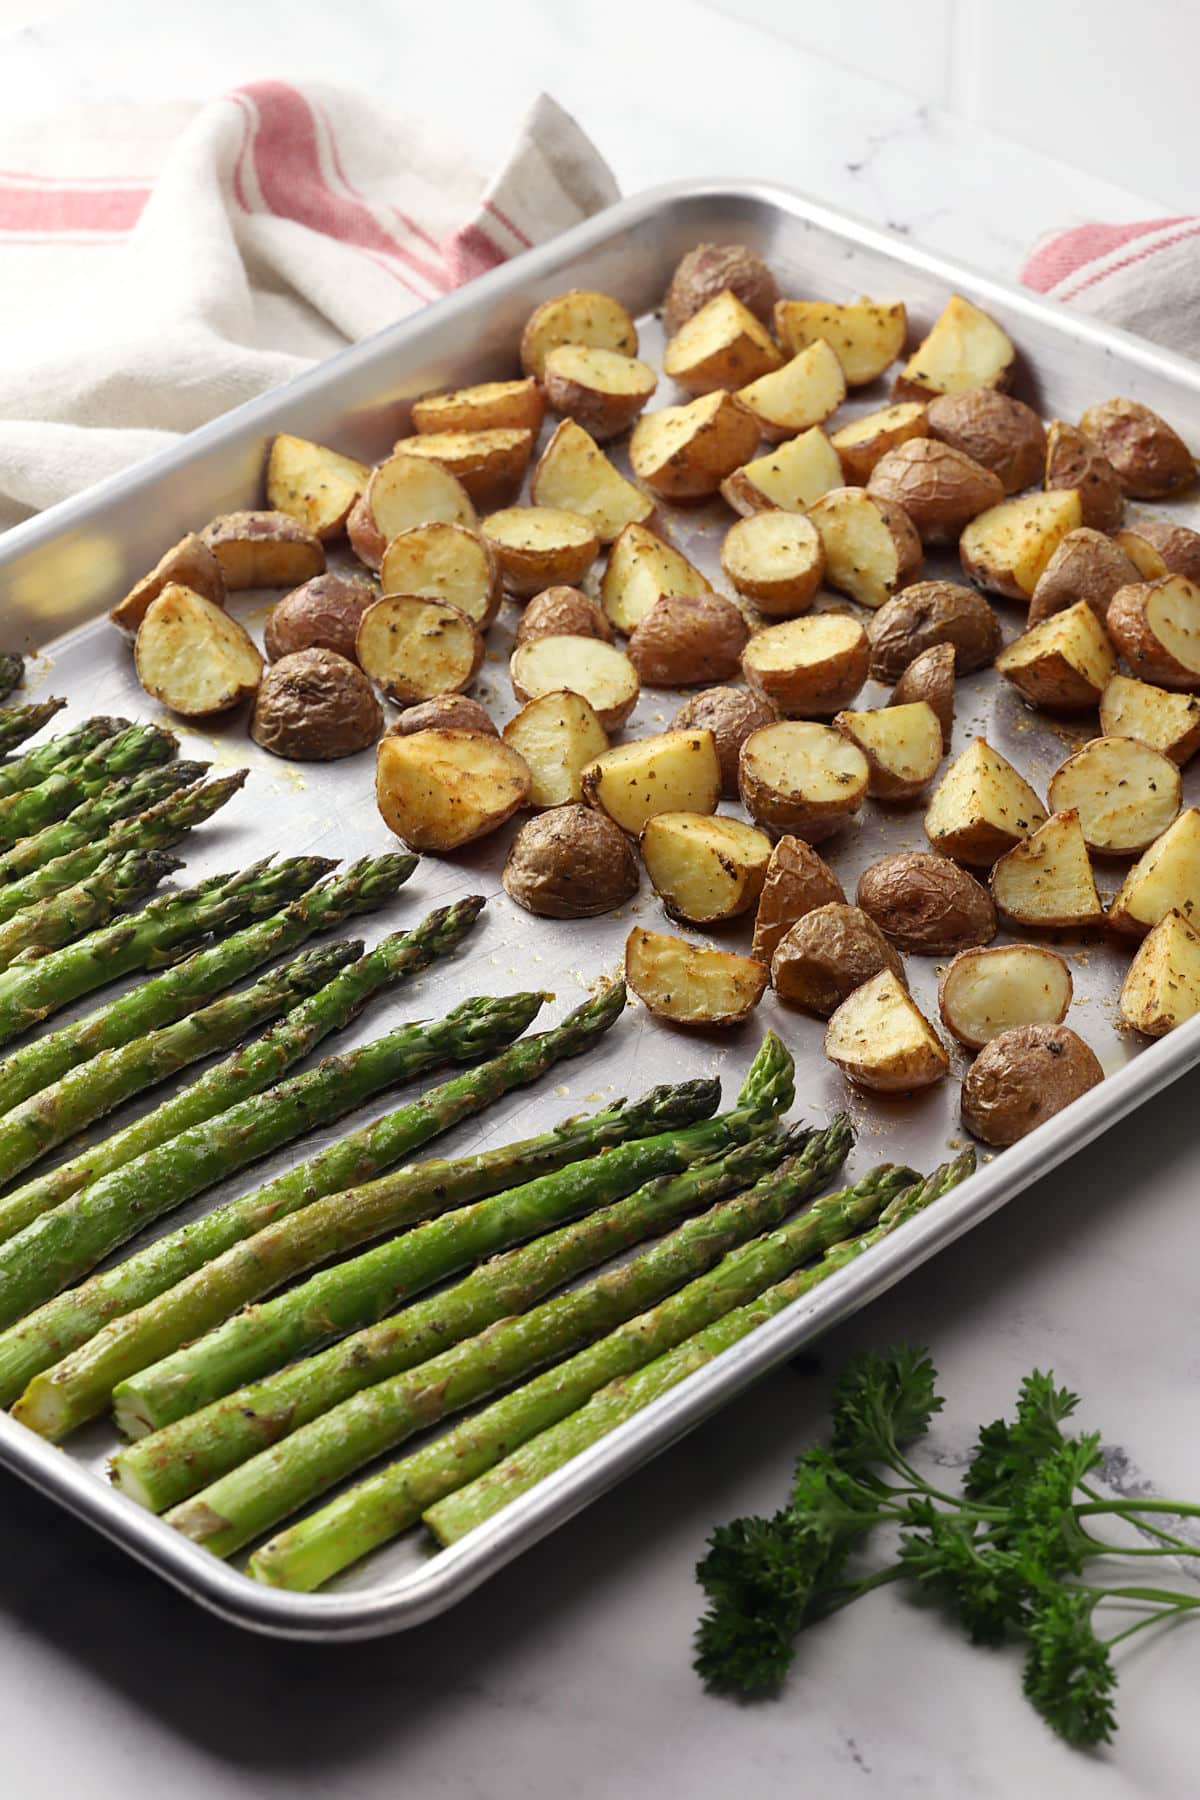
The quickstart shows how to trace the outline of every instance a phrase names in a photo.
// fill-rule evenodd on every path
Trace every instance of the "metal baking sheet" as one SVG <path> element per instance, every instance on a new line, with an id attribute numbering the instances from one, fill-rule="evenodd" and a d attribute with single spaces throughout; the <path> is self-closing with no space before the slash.
<path id="1" fill-rule="evenodd" d="M 1190 363 L 952 264 L 784 189 L 757 183 L 709 183 L 663 188 L 626 202 L 288 385 L 196 432 L 173 449 L 10 532 L 0 543 L 0 590 L 7 642 L 23 637 L 41 649 L 32 686 L 68 695 L 73 718 L 97 709 L 152 714 L 122 644 L 100 615 L 178 536 L 223 510 L 259 504 L 265 445 L 283 428 L 376 460 L 406 427 L 408 402 L 431 388 L 512 374 L 518 331 L 534 303 L 570 285 L 609 288 L 642 316 L 643 344 L 653 361 L 663 341 L 652 312 L 676 259 L 697 241 L 743 240 L 767 256 L 785 294 L 905 300 L 914 332 L 924 331 L 953 289 L 975 298 L 1009 329 L 1024 357 L 1018 392 L 1048 416 L 1077 417 L 1085 404 L 1119 392 L 1158 408 L 1200 445 L 1200 370 Z M 1078 996 L 1070 1019 L 1098 1052 L 1109 1079 L 1066 1113 L 980 1168 L 967 1185 L 447 1551 L 412 1532 L 314 1596 L 265 1589 L 192 1544 L 110 1488 L 103 1471 L 116 1435 L 100 1424 L 57 1450 L 0 1414 L 0 1461 L 207 1606 L 240 1625 L 278 1635 L 324 1639 L 372 1636 L 412 1625 L 450 1606 L 490 1574 L 814 1336 L 871 1299 L 1200 1060 L 1200 1019 L 1160 1043 L 1140 1047 L 1113 1028 L 1120 957 L 1102 945 L 1063 938 Z M 856 1097 L 822 1058 L 820 1024 L 777 1007 L 770 994 L 747 1026 L 726 1036 L 688 1037 L 654 1024 L 635 1006 L 592 1055 L 507 1100 L 446 1142 L 456 1151 L 495 1143 L 665 1078 L 721 1070 L 732 1093 L 766 1025 L 779 1030 L 797 1057 L 797 1114 L 815 1120 L 848 1105 L 861 1134 L 852 1167 L 887 1157 L 930 1167 L 961 1143 L 955 1079 L 913 1100 Z M 649 889 L 622 911 L 576 925 L 536 920 L 507 901 L 498 872 L 514 827 L 451 860 L 426 859 L 396 906 L 365 925 L 369 940 L 457 894 L 478 889 L 491 897 L 483 927 L 464 952 L 374 1009 L 345 1039 L 363 1038 L 407 1016 L 438 1014 L 469 993 L 541 986 L 556 993 L 555 1015 L 574 1005 L 599 973 L 616 969 L 630 922 L 662 917 Z M 255 749 L 240 717 L 206 733 L 184 732 L 184 753 L 254 770 L 244 795 L 201 832 L 188 852 L 188 879 L 274 849 L 351 856 L 386 847 L 374 807 L 369 756 L 329 766 L 284 764 Z M 1032 716 L 999 679 L 986 671 L 961 683 L 954 748 L 982 732 L 1043 790 L 1049 773 L 1088 732 Z M 849 892 L 860 869 L 886 850 L 922 846 L 921 809 L 870 809 L 858 826 L 827 849 Z M 721 507 L 669 513 L 670 532 L 712 574 L 728 513 Z M 500 718 L 514 710 L 505 670 L 515 610 L 510 604 L 489 635 L 489 655 L 475 689 Z M 668 724 L 677 696 L 647 692 L 629 729 L 641 734 Z M 918 1001 L 933 1011 L 938 964 L 916 957 L 908 963 Z M 238 613 L 257 632 L 268 597 L 239 595 Z M 882 386 L 857 392 L 853 411 L 880 405 Z M 200 1209 L 251 1185 L 246 1175 L 198 1205 Z M 734 948 L 749 938 L 745 922 L 720 934 Z M 1001 607 L 1007 637 L 1019 630 L 1019 610 Z M 868 685 L 863 703 L 880 703 L 884 690 Z M 664 381 L 654 404 L 673 399 Z"/>

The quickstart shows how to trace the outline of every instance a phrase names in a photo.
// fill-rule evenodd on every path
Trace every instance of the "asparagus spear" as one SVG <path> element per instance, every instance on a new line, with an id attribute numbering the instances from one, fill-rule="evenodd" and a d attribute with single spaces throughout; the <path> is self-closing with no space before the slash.
<path id="1" fill-rule="evenodd" d="M 6 699 L 24 679 L 24 658 L 19 652 L 5 651 L 0 653 L 0 699 Z"/>
<path id="2" fill-rule="evenodd" d="M 27 961 L 59 948 L 108 923 L 110 919 L 147 896 L 167 876 L 183 866 L 182 860 L 159 849 L 133 850 L 101 859 L 94 873 L 57 893 L 27 906 L 0 925 L 0 969 L 6 969 L 20 958 Z"/>
<path id="3" fill-rule="evenodd" d="M 213 928 L 247 916 L 256 921 L 133 989 L 115 1001 L 12 1052 L 0 1062 L 0 1114 L 8 1110 L 102 1050 L 125 1044 L 140 1034 L 181 1017 L 208 998 L 222 992 L 271 959 L 299 947 L 316 933 L 339 925 L 351 917 L 377 910 L 410 876 L 418 860 L 411 854 L 391 854 L 363 861 L 301 894 L 281 911 L 273 910 L 301 885 L 295 869 L 269 870 L 250 881 L 244 876 L 228 900 L 219 896 L 207 915 Z"/>
<path id="4" fill-rule="evenodd" d="M 74 730 L 39 745 L 0 769 L 0 798 L 37 784 L 61 764 L 89 751 L 102 742 L 128 730 L 131 722 L 126 718 L 100 715 L 90 718 Z"/>
<path id="5" fill-rule="evenodd" d="M 874 1226 L 829 1247 L 816 1265 L 795 1272 L 649 1362 L 597 1389 L 580 1408 L 529 1436 L 530 1422 L 539 1410 L 536 1391 L 544 1376 L 498 1401 L 441 1440 L 428 1460 L 447 1470 L 454 1455 L 456 1476 L 483 1469 L 423 1512 L 424 1523 L 443 1545 L 453 1543 L 624 1423 L 648 1405 L 912 1219 L 974 1169 L 974 1152 L 968 1152 L 896 1196 L 884 1209 Z M 498 1447 L 502 1454 L 517 1443 L 520 1451 L 497 1465 L 489 1460 Z M 570 1383 L 574 1370 L 571 1361 L 554 1371 L 555 1377 Z M 595 1352 L 588 1349 L 573 1361 L 581 1364 Z"/>
<path id="6" fill-rule="evenodd" d="M 26 704 L 6 709 L 0 716 L 0 754 L 11 750 L 31 736 L 66 706 L 65 699 L 51 697 L 44 701 Z"/>
<path id="7" fill-rule="evenodd" d="M 39 783 L 0 799 L 0 842 L 9 844 L 70 812 L 83 799 L 99 791 L 112 780 L 172 760 L 178 752 L 178 741 L 173 734 L 156 725 L 133 726 L 113 739 L 103 741 L 90 752 L 63 762 Z"/>
<path id="8" fill-rule="evenodd" d="M 71 813 L 0 852 L 0 899 L 9 904 L 8 885 L 14 885 L 46 865 L 75 850 L 95 846 L 118 820 L 140 813 L 176 791 L 200 781 L 210 766 L 202 762 L 178 760 L 109 784 L 97 794 L 81 802 Z"/>

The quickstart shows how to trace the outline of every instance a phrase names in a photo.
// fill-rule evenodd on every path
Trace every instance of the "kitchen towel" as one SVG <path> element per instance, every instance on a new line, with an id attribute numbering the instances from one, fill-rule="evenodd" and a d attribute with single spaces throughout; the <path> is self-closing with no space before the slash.
<path id="1" fill-rule="evenodd" d="M 502 169 L 488 182 L 429 130 L 380 111 L 356 94 L 259 80 L 201 106 L 91 107 L 0 143 L 0 517 L 0 529 L 136 461 L 218 414 L 264 391 L 611 203 L 619 192 L 608 166 L 572 118 L 547 95 L 536 100 Z"/>
<path id="2" fill-rule="evenodd" d="M 1109 323 L 1141 334 L 1168 348 L 1200 360 L 1200 311 L 1195 302 L 1200 289 L 1200 217 L 1182 216 L 1122 224 L 1089 223 L 1045 236 L 1035 247 L 1020 274 L 1025 285 Z"/>

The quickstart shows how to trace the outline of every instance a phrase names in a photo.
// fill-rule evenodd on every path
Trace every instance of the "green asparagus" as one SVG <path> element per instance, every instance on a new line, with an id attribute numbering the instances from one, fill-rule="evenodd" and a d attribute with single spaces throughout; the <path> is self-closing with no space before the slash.
<path id="1" fill-rule="evenodd" d="M 177 760 L 111 783 L 94 796 L 80 803 L 71 813 L 0 852 L 0 899 L 9 907 L 9 888 L 75 850 L 86 850 L 98 844 L 117 821 L 141 813 L 182 788 L 192 786 L 206 774 L 210 765 L 197 761 Z M 44 890 L 34 890 L 31 897 L 39 897 Z"/>
<path id="2" fill-rule="evenodd" d="M 31 736 L 66 706 L 65 699 L 51 697 L 44 701 L 7 708 L 0 714 L 0 753 L 6 753 Z"/>
<path id="3" fill-rule="evenodd" d="M 0 798 L 36 785 L 56 768 L 129 729 L 131 722 L 123 717 L 97 716 L 87 720 L 72 731 L 47 741 L 0 768 Z"/>
<path id="4" fill-rule="evenodd" d="M 154 725 L 133 726 L 113 739 L 104 741 L 86 755 L 68 759 L 36 785 L 0 799 L 0 843 L 9 844 L 70 812 L 83 799 L 99 791 L 111 781 L 172 760 L 178 752 L 178 741 L 172 733 Z"/>
<path id="5" fill-rule="evenodd" d="M 24 658 L 19 652 L 11 651 L 0 652 L 0 699 L 6 699 L 23 681 L 25 667 Z"/>
<path id="6" fill-rule="evenodd" d="M 500 1400 L 439 1441 L 438 1460 L 448 1468 L 447 1456 L 457 1454 L 457 1475 L 484 1468 L 423 1512 L 424 1523 L 442 1545 L 452 1544 L 593 1445 L 659 1397 L 907 1223 L 973 1170 L 975 1157 L 971 1151 L 899 1194 L 885 1207 L 875 1225 L 828 1248 L 817 1264 L 797 1271 L 631 1373 L 620 1375 L 595 1391 L 579 1409 L 528 1436 L 537 1381 Z M 502 1455 L 516 1443 L 521 1450 L 496 1466 L 485 1460 L 497 1446 Z M 568 1362 L 553 1373 L 569 1382 L 573 1366 Z"/>
<path id="7" fill-rule="evenodd" d="M 0 969 L 6 969 L 20 958 L 29 961 L 77 940 L 87 932 L 100 927 L 150 894 L 166 877 L 183 866 L 181 859 L 159 849 L 131 850 L 103 858 L 93 873 L 63 890 L 27 906 L 0 924 Z"/>

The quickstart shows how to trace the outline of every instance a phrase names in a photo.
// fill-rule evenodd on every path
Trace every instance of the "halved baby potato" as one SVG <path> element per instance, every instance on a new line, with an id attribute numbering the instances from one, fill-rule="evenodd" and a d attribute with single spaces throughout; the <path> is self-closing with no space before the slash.
<path id="1" fill-rule="evenodd" d="M 638 838 L 647 822 L 660 813 L 714 814 L 720 797 L 721 779 L 715 741 L 710 730 L 670 730 L 611 748 L 600 755 L 582 772 L 582 791 L 586 802 L 602 810 L 629 835 Z"/>
<path id="2" fill-rule="evenodd" d="M 221 567 L 212 551 L 198 534 L 190 533 L 169 549 L 150 572 L 140 580 L 109 612 L 109 618 L 129 639 L 134 637 L 151 603 L 171 584 L 184 587 L 219 606 L 225 605 L 226 587 Z"/>
<path id="3" fill-rule="evenodd" d="M 722 682 L 737 674 L 740 658 L 750 634 L 745 618 L 733 601 L 712 592 L 689 596 L 663 595 L 636 627 L 628 640 L 627 653 L 645 686 L 674 687 Z"/>
<path id="4" fill-rule="evenodd" d="M 868 794 L 877 800 L 896 801 L 912 798 L 923 790 L 935 773 L 943 755 L 942 726 L 931 706 L 924 700 L 863 711 L 840 711 L 832 723 L 863 751 L 869 766 Z"/>
<path id="5" fill-rule="evenodd" d="M 955 541 L 971 519 L 1004 500 L 1004 487 L 999 477 L 953 446 L 933 437 L 914 437 L 891 450 L 877 462 L 867 481 L 866 492 L 874 497 L 889 500 L 904 510 L 925 544 Z"/>
<path id="6" fill-rule="evenodd" d="M 761 892 L 771 854 L 771 840 L 761 832 L 737 819 L 684 812 L 665 812 L 648 819 L 640 835 L 641 855 L 651 883 L 671 917 L 688 924 L 711 924 L 735 917 L 755 906 Z"/>
<path id="7" fill-rule="evenodd" d="M 851 485 L 864 484 L 881 458 L 902 443 L 929 436 L 929 426 L 923 402 L 898 402 L 853 421 L 832 434 L 831 442 L 840 459 L 844 483 Z"/>
<path id="8" fill-rule="evenodd" d="M 593 708 L 607 732 L 618 730 L 636 705 L 641 690 L 637 672 L 627 656 L 611 644 L 590 636 L 567 634 L 528 639 L 517 647 L 510 661 L 510 675 L 515 697 L 525 703 L 542 695 L 567 689 L 583 696 Z"/>
<path id="9" fill-rule="evenodd" d="M 689 695 L 676 710 L 670 724 L 676 728 L 707 728 L 714 733 L 722 775 L 722 793 L 727 798 L 738 799 L 738 760 L 742 743 L 751 731 L 778 718 L 778 710 L 759 693 L 744 685 L 717 685 Z"/>
<path id="10" fill-rule="evenodd" d="M 846 398 L 846 379 L 838 359 L 827 343 L 819 339 L 792 357 L 790 361 L 737 390 L 737 399 L 756 417 L 762 435 L 770 441 L 783 441 L 825 421 Z"/>
<path id="11" fill-rule="evenodd" d="M 356 645 L 358 665 L 394 699 L 406 705 L 439 695 L 464 691 L 479 670 L 484 654 L 483 640 L 473 620 L 453 605 L 434 598 L 397 594 L 382 597 L 364 611 L 358 626 Z"/>
<path id="12" fill-rule="evenodd" d="M 991 891 L 998 911 L 1006 924 L 1019 928 L 1080 929 L 1100 923 L 1103 913 L 1078 812 L 1072 808 L 1055 811 L 1037 830 L 998 859 L 991 872 Z"/>
<path id="13" fill-rule="evenodd" d="M 630 989 L 654 1016 L 677 1024 L 699 1027 L 728 1027 L 740 1023 L 758 1003 L 767 985 L 768 970 L 757 960 L 690 943 L 686 940 L 636 927 L 628 936 L 625 953 L 625 978 Z"/>
<path id="14" fill-rule="evenodd" d="M 880 858 L 861 873 L 857 887 L 857 902 L 898 949 L 923 955 L 944 955 L 990 942 L 998 930 L 995 909 L 986 889 L 969 873 L 947 857 L 929 852 L 901 851 Z"/>
<path id="15" fill-rule="evenodd" d="M 638 337 L 634 321 L 624 306 L 611 296 L 595 290 L 574 289 L 542 302 L 531 315 L 524 328 L 520 343 L 520 362 L 526 375 L 541 380 L 544 374 L 546 359 L 552 350 L 562 345 L 583 345 L 610 350 L 633 358 L 638 352 Z"/>
<path id="16" fill-rule="evenodd" d="M 711 592 L 711 583 L 682 553 L 644 525 L 635 523 L 626 526 L 612 545 L 600 586 L 600 596 L 607 618 L 620 631 L 631 634 L 664 595 L 691 596 Z"/>
<path id="17" fill-rule="evenodd" d="M 474 508 L 462 484 L 440 464 L 414 456 L 401 454 L 392 456 L 378 466 L 347 520 L 348 535 L 355 554 L 369 567 L 378 570 L 387 543 L 409 527 L 435 522 L 455 523 L 474 529 L 477 521 Z"/>
<path id="18" fill-rule="evenodd" d="M 639 872 L 633 848 L 623 833 L 604 815 L 580 804 L 567 802 L 526 821 L 515 836 L 501 875 L 506 894 L 517 904 L 535 915 L 561 919 L 589 918 L 610 911 L 628 901 L 638 890 Z"/>
<path id="19" fill-rule="evenodd" d="M 645 522 L 654 512 L 654 501 L 622 476 L 588 433 L 572 419 L 563 419 L 548 442 L 534 470 L 530 488 L 530 498 L 534 505 L 571 511 L 587 519 L 601 544 L 613 541 L 630 522 Z"/>
<path id="20" fill-rule="evenodd" d="M 883 970 L 890 970 L 905 987 L 907 983 L 901 959 L 874 922 L 859 907 L 833 902 L 808 911 L 785 934 L 776 947 L 771 964 L 772 985 L 780 1001 L 827 1020 L 853 990 Z"/>
<path id="21" fill-rule="evenodd" d="M 380 582 L 385 594 L 441 598 L 471 619 L 481 631 L 491 624 L 500 608 L 501 592 L 498 568 L 489 548 L 477 534 L 458 524 L 438 522 L 408 528 L 389 542 L 380 564 Z"/>
<path id="22" fill-rule="evenodd" d="M 833 728 L 815 722 L 785 721 L 759 728 L 744 741 L 738 764 L 742 800 L 755 822 L 773 831 L 791 832 L 814 844 L 840 829 L 861 808 L 869 783 L 869 765 L 861 750 Z"/>
<path id="23" fill-rule="evenodd" d="M 854 699 L 867 677 L 870 658 L 870 642 L 861 622 L 845 614 L 831 612 L 805 615 L 755 632 L 742 654 L 742 671 L 749 685 L 759 691 L 784 714 L 833 714 Z"/>
<path id="24" fill-rule="evenodd" d="M 503 728 L 503 737 L 523 758 L 531 772 L 530 804 L 539 808 L 551 808 L 582 800 L 581 772 L 608 748 L 608 737 L 594 709 L 584 697 L 567 689 L 544 694 L 528 702 Z"/>
<path id="25" fill-rule="evenodd" d="M 1121 737 L 1093 738 L 1056 770 L 1048 786 L 1048 800 L 1052 810 L 1076 809 L 1088 848 L 1107 854 L 1123 855 L 1142 852 L 1165 830 L 1180 809 L 1182 788 L 1178 767 L 1159 752 L 1137 740 Z"/>
<path id="26" fill-rule="evenodd" d="M 934 644 L 916 656 L 900 676 L 893 689 L 890 704 L 894 707 L 924 701 L 932 708 L 941 725 L 943 753 L 949 752 L 951 745 L 955 713 L 955 649 L 951 643 Z"/>
<path id="27" fill-rule="evenodd" d="M 1165 913 L 1141 943 L 1129 967 L 1120 993 L 1119 1008 L 1122 1023 L 1149 1036 L 1160 1038 L 1200 1012 L 1200 936 L 1180 911 L 1172 910 Z"/>
<path id="28" fill-rule="evenodd" d="M 941 975 L 938 997 L 941 1019 L 953 1036 L 967 1048 L 978 1050 L 1004 1030 L 1023 1025 L 1062 1022 L 1071 1004 L 1073 985 L 1069 968 L 1061 956 L 1041 946 L 1019 944 L 962 950 Z"/>
<path id="29" fill-rule="evenodd" d="M 267 464 L 266 496 L 269 507 L 294 517 L 324 541 L 336 536 L 344 527 L 350 511 L 365 488 L 371 473 L 369 466 L 319 444 L 283 432 L 274 438 Z"/>
<path id="30" fill-rule="evenodd" d="M 495 428 L 473 431 L 428 433 L 402 438 L 394 445 L 394 452 L 432 460 L 458 480 L 476 507 L 502 508 L 514 500 L 523 480 L 533 447 L 533 433 L 527 429 Z"/>
<path id="31" fill-rule="evenodd" d="M 548 405 L 557 413 L 575 419 L 599 443 L 615 437 L 631 425 L 656 390 L 657 378 L 652 368 L 637 358 L 604 348 L 565 343 L 551 350 L 545 360 L 542 380 Z"/>
<path id="32" fill-rule="evenodd" d="M 844 903 L 846 898 L 842 885 L 817 851 L 802 839 L 791 834 L 784 834 L 775 842 L 766 872 L 755 920 L 752 954 L 769 964 L 779 942 L 797 921 L 810 911 L 834 903 Z"/>
<path id="33" fill-rule="evenodd" d="M 1179 766 L 1184 766 L 1200 746 L 1200 696 L 1175 692 L 1115 673 L 1104 688 L 1100 702 L 1100 724 L 1103 735 L 1135 738 L 1164 754 Z"/>
<path id="34" fill-rule="evenodd" d="M 223 515 L 211 521 L 200 535 L 220 566 L 227 591 L 264 587 L 294 587 L 325 570 L 325 551 L 319 538 L 287 513 L 276 511 L 242 511 Z"/>
<path id="35" fill-rule="evenodd" d="M 820 426 L 814 427 L 736 470 L 722 481 L 719 492 L 729 505 L 742 516 L 775 508 L 794 513 L 803 512 L 824 494 L 843 485 L 845 479 L 837 452 Z"/>
<path id="36" fill-rule="evenodd" d="M 168 583 L 148 607 L 138 629 L 134 652 L 137 677 L 146 692 L 183 717 L 202 718 L 227 711 L 257 691 L 264 667 L 260 653 L 244 629 L 220 606 L 178 583 Z"/>
<path id="37" fill-rule="evenodd" d="M 1011 494 L 1038 483 L 1044 471 L 1046 436 L 1044 425 L 1033 408 L 993 388 L 975 387 L 933 397 L 927 408 L 928 434 L 956 448 L 1000 478 L 1005 492 Z"/>
<path id="38" fill-rule="evenodd" d="M 664 373 L 692 394 L 703 395 L 717 389 L 735 390 L 781 366 L 784 359 L 767 329 L 730 289 L 722 291 L 693 314 L 667 344 L 663 360 Z"/>
<path id="39" fill-rule="evenodd" d="M 634 473 L 657 495 L 674 500 L 701 499 L 716 492 L 722 481 L 749 458 L 760 439 L 756 418 L 732 395 L 720 388 L 684 405 L 661 408 L 637 420 L 630 441 L 630 460 Z"/>
<path id="40" fill-rule="evenodd" d="M 824 1036 L 824 1054 L 857 1086 L 876 1092 L 916 1091 L 935 1084 L 949 1072 L 949 1058 L 942 1042 L 894 972 L 886 967 L 871 979 L 854 989 L 831 1016 Z"/>
<path id="41" fill-rule="evenodd" d="M 1055 490 L 1018 496 L 995 505 L 972 519 L 960 535 L 959 550 L 964 572 L 986 590 L 1019 600 L 1031 598 L 1045 567 L 1064 536 L 1082 526 L 1081 502 L 1076 490 Z"/>
<path id="42" fill-rule="evenodd" d="M 793 355 L 816 342 L 824 342 L 834 351 L 849 386 L 863 385 L 876 379 L 903 352 L 907 330 L 906 310 L 903 303 L 879 303 L 865 297 L 855 302 L 838 304 L 824 301 L 779 300 L 774 307 L 775 332 L 784 349 Z"/>
<path id="43" fill-rule="evenodd" d="M 721 548 L 721 566 L 737 592 L 754 601 L 760 611 L 772 616 L 787 617 L 800 613 L 810 605 L 820 585 L 825 565 L 824 547 L 815 526 L 807 517 L 778 510 L 760 511 L 738 520 L 727 532 Z"/>
<path id="44" fill-rule="evenodd" d="M 1139 570 L 1116 541 L 1097 530 L 1085 526 L 1067 534 L 1058 545 L 1039 578 L 1030 603 L 1028 623 L 1032 626 L 1082 600 L 1091 606 L 1101 624 L 1105 624 L 1110 601 L 1119 589 L 1138 580 Z"/>
<path id="45" fill-rule="evenodd" d="M 590 520 L 578 513 L 550 506 L 514 506 L 487 515 L 480 530 L 498 565 L 505 588 L 517 597 L 529 597 L 555 586 L 573 586 L 583 578 L 599 550 L 599 540 Z"/>
<path id="46" fill-rule="evenodd" d="M 575 636 L 592 637 L 611 644 L 614 638 L 611 628 L 598 604 L 579 589 L 571 586 L 553 586 L 535 595 L 521 613 L 514 636 L 514 649 L 540 638 L 552 636 Z"/>
<path id="47" fill-rule="evenodd" d="M 1169 912 L 1175 909 L 1190 921 L 1200 916 L 1200 810 L 1192 806 L 1183 811 L 1130 869 L 1108 912 L 1107 924 L 1125 936 L 1141 936 Z"/>
<path id="48" fill-rule="evenodd" d="M 869 607 L 877 608 L 919 573 L 922 560 L 921 538 L 903 509 L 889 500 L 870 495 L 862 488 L 844 487 L 827 492 L 809 508 L 809 516 L 821 536 L 826 560 L 825 578 L 830 586 Z"/>
<path id="49" fill-rule="evenodd" d="M 1091 442 L 1074 426 L 1061 420 L 1053 420 L 1047 433 L 1044 481 L 1045 489 L 1075 489 L 1079 495 L 1083 526 L 1110 533 L 1121 523 L 1125 502 L 1120 481 L 1115 470 L 1097 446 Z"/>
<path id="50" fill-rule="evenodd" d="M 407 735 L 385 736 L 377 747 L 376 798 L 384 823 L 414 851 L 451 852 L 499 827 L 530 799 L 531 773 L 518 752 L 500 739 L 479 732 L 450 728 L 431 728 Z"/>
<path id="51" fill-rule="evenodd" d="M 1036 706 L 1059 711 L 1083 710 L 1096 706 L 1109 682 L 1117 674 L 1117 661 L 1105 632 L 1089 602 L 1083 600 L 1042 620 L 1000 651 L 993 666 Z"/>
<path id="52" fill-rule="evenodd" d="M 870 674 L 878 681 L 896 681 L 921 653 L 940 645 L 952 646 L 954 674 L 966 675 L 992 662 L 1002 643 L 1001 627 L 992 606 L 977 590 L 962 583 L 939 580 L 915 582 L 878 609 L 870 624 L 871 658 Z"/>
<path id="53" fill-rule="evenodd" d="M 975 738 L 949 767 L 931 798 L 924 820 L 927 837 L 938 851 L 957 860 L 986 867 L 1045 822 L 1047 814 L 1036 793 L 1008 760 L 981 738 Z"/>
<path id="54" fill-rule="evenodd" d="M 419 434 L 434 434 L 448 432 L 472 432 L 490 429 L 526 429 L 536 437 L 544 419 L 545 401 L 536 379 L 529 377 L 523 379 L 488 382 L 444 393 L 428 395 L 412 404 L 412 429 Z"/>
<path id="55" fill-rule="evenodd" d="M 1009 337 L 991 317 L 962 296 L 955 293 L 894 382 L 893 398 L 911 399 L 981 387 L 991 388 L 1007 386 L 1015 359 L 1015 349 Z"/>
<path id="56" fill-rule="evenodd" d="M 1113 541 L 1134 566 L 1143 580 L 1150 581 L 1160 579 L 1170 573 L 1183 573 L 1194 579 L 1191 569 L 1169 569 L 1164 552 L 1148 533 L 1146 527 L 1149 521 L 1139 521 L 1136 527 L 1122 529 L 1114 534 Z"/>
<path id="57" fill-rule="evenodd" d="M 1194 582 L 1200 582 L 1200 532 L 1173 519 L 1139 518 L 1134 527 L 1118 534 L 1118 540 L 1128 559 L 1134 563 L 1143 579 L 1157 579 L 1167 574 L 1183 575 Z"/>
<path id="58" fill-rule="evenodd" d="M 1143 500 L 1164 498 L 1192 484 L 1196 477 L 1196 464 L 1184 441 L 1161 416 L 1142 404 L 1119 396 L 1087 408 L 1079 420 L 1080 431 L 1100 449 L 1116 471 L 1126 495 Z"/>
<path id="59" fill-rule="evenodd" d="M 964 1078 L 961 1091 L 961 1117 L 966 1128 L 984 1143 L 1000 1147 L 1014 1143 L 1104 1080 L 1103 1068 L 1089 1046 L 1074 1031 L 1062 1024 L 1039 1023 L 1012 1027 L 987 1042 Z"/>
<path id="60" fill-rule="evenodd" d="M 1173 689 L 1200 689 L 1200 586 L 1177 574 L 1150 582 L 1133 584 L 1118 590 L 1108 606 L 1107 626 L 1115 646 L 1125 658 L 1134 674 Z"/>

